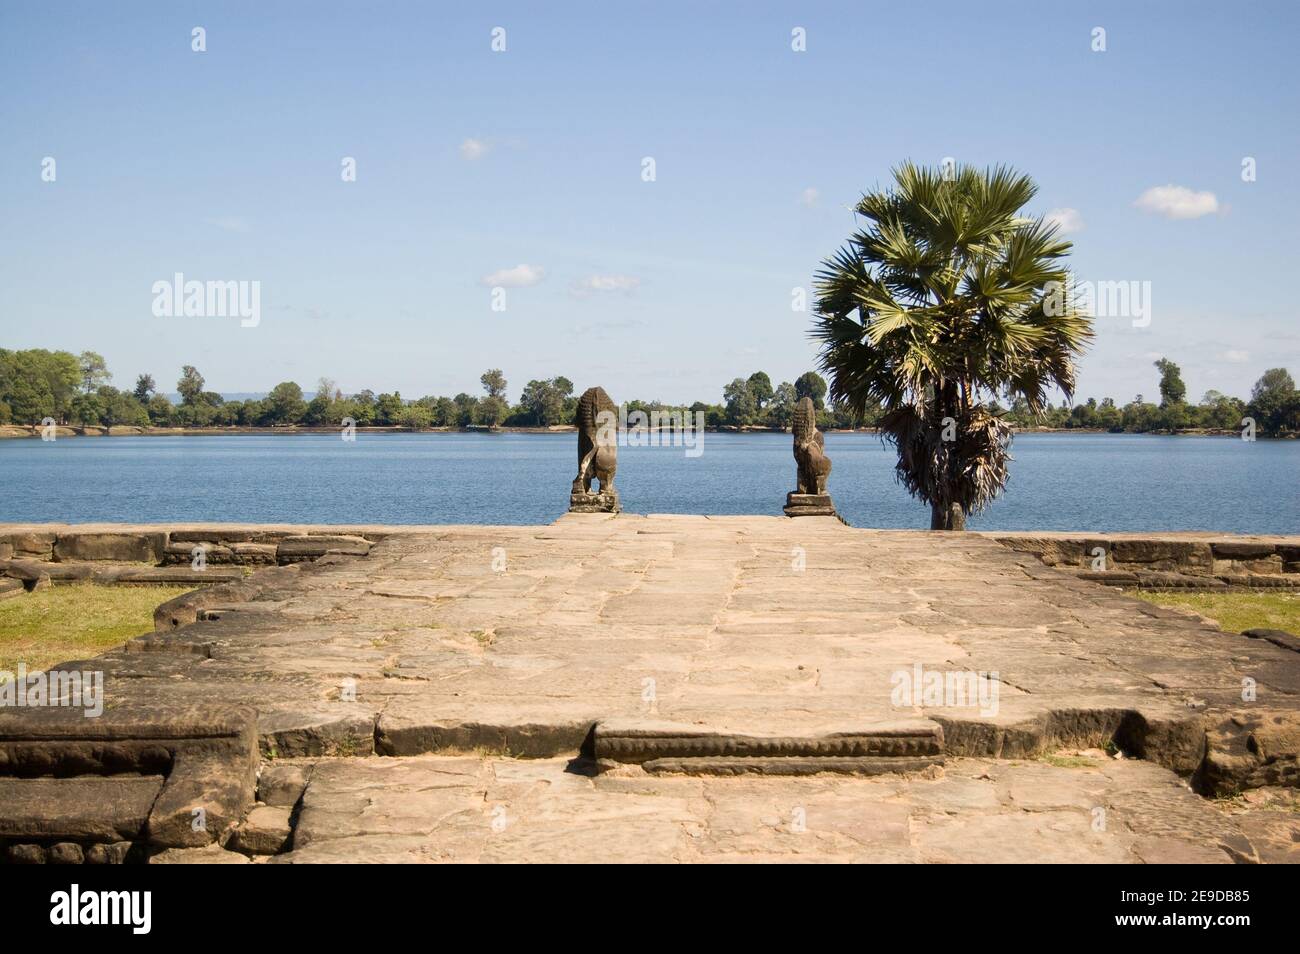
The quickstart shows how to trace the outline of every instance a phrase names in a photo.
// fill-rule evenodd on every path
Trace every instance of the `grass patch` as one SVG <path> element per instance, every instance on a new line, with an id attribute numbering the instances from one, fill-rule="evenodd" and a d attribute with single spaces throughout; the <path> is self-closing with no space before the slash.
<path id="1" fill-rule="evenodd" d="M 1098 760 L 1080 755 L 1069 755 L 1054 753 L 1039 755 L 1038 761 L 1060 768 L 1095 768 L 1101 764 Z"/>
<path id="2" fill-rule="evenodd" d="M 1254 628 L 1271 628 L 1300 635 L 1300 592 L 1280 590 L 1252 590 L 1236 592 L 1199 592 L 1185 593 L 1135 590 L 1128 594 L 1161 606 L 1193 611 L 1218 622 L 1225 631 L 1238 632 Z"/>
<path id="3" fill-rule="evenodd" d="M 42 669 L 58 662 L 89 657 L 119 646 L 131 638 L 153 630 L 153 611 L 162 603 L 195 588 L 182 586 L 109 586 L 90 583 L 75 583 L 56 586 L 0 601 L 0 670 L 15 671 L 19 662 L 24 663 L 29 672 Z"/>

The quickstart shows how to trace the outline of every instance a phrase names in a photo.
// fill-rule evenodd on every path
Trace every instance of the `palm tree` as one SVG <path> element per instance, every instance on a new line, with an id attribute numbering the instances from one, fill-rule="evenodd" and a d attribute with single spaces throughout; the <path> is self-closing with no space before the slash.
<path id="1" fill-rule="evenodd" d="M 1024 218 L 1019 211 L 1038 191 L 1032 179 L 1004 167 L 981 171 L 967 166 L 944 172 L 907 163 L 894 171 L 894 187 L 865 195 L 855 209 L 867 222 L 817 273 L 817 309 L 813 337 L 821 341 L 820 366 L 830 377 L 830 398 L 858 415 L 880 406 L 882 435 L 898 447 L 897 476 L 911 494 L 932 507 L 931 529 L 964 529 L 966 515 L 983 509 L 1005 488 L 1012 428 L 983 402 L 1016 397 L 1040 419 L 1054 387 L 1071 396 L 1075 382 L 1074 361 L 1092 338 L 1091 319 L 1073 306 L 1069 274 L 1062 261 L 1072 246 L 1043 218 Z"/>

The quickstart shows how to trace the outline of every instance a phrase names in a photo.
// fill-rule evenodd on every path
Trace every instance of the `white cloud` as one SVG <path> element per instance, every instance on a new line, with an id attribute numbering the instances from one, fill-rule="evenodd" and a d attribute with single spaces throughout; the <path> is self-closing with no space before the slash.
<path id="1" fill-rule="evenodd" d="M 460 144 L 459 151 L 462 158 L 468 161 L 477 160 L 486 154 L 490 147 L 480 139 L 468 138 Z"/>
<path id="2" fill-rule="evenodd" d="M 1055 224 L 1060 234 L 1067 234 L 1080 232 L 1085 228 L 1085 224 L 1080 213 L 1077 209 L 1066 207 L 1050 209 L 1044 216 L 1048 224 Z"/>
<path id="3" fill-rule="evenodd" d="M 535 285 L 544 279 L 546 273 L 544 267 L 535 265 L 520 264 L 510 268 L 505 268 L 484 276 L 479 280 L 482 285 L 492 287 L 525 287 Z"/>
<path id="4" fill-rule="evenodd" d="M 596 292 L 619 292 L 630 293 L 640 286 L 640 279 L 633 276 L 613 274 L 611 275 L 591 275 L 573 283 L 571 287 L 571 293 L 577 297 L 583 297 Z"/>
<path id="5" fill-rule="evenodd" d="M 1249 361 L 1250 356 L 1248 351 L 1233 349 L 1222 352 L 1219 356 L 1221 360 L 1231 363 L 1245 363 Z"/>
<path id="6" fill-rule="evenodd" d="M 809 187 L 804 189 L 801 195 L 801 203 L 807 207 L 812 207 L 817 203 L 820 194 L 818 189 L 814 187 Z"/>
<path id="7" fill-rule="evenodd" d="M 206 218 L 204 223 L 226 231 L 238 233 L 246 233 L 251 231 L 251 227 L 248 221 L 240 217 L 229 216 L 225 217 Z"/>
<path id="8" fill-rule="evenodd" d="M 1214 193 L 1206 191 L 1198 192 L 1183 186 L 1170 184 L 1151 188 L 1142 193 L 1134 203 L 1140 209 L 1175 220 L 1197 218 L 1220 211 L 1219 203 Z"/>

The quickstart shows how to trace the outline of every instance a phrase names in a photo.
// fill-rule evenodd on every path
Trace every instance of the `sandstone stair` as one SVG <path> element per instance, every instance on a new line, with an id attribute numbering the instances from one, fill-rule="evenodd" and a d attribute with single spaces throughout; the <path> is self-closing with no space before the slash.
<path id="1" fill-rule="evenodd" d="M 935 723 L 841 730 L 794 736 L 711 730 L 700 726 L 646 723 L 598 723 L 593 734 L 593 755 L 602 763 L 637 764 L 651 774 L 724 775 L 802 775 L 822 773 L 873 775 L 895 772 L 918 772 L 943 764 L 943 729 Z"/>

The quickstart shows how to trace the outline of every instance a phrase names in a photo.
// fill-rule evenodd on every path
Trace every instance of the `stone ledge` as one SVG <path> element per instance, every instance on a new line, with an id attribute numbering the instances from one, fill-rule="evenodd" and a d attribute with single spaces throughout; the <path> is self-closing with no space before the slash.
<path id="1" fill-rule="evenodd" d="M 259 758 L 255 713 L 248 708 L 192 706 L 106 714 L 93 720 L 68 709 L 43 708 L 0 714 L 0 779 L 13 794 L 32 793 L 72 798 L 91 788 L 101 797 L 82 812 L 50 815 L 39 798 L 6 798 L 0 789 L 0 831 L 24 838 L 39 831 L 43 837 L 58 841 L 113 840 L 137 836 L 153 848 L 200 847 L 224 840 L 253 804 Z M 140 775 L 157 777 L 158 785 L 151 793 L 144 819 L 138 818 L 137 801 L 143 801 Z M 95 830 L 88 834 L 86 817 L 94 820 Z M 41 783 L 26 789 L 25 783 Z"/>
<path id="2" fill-rule="evenodd" d="M 1113 582 L 1105 577 L 1114 574 L 1168 574 L 1164 579 L 1152 576 L 1152 585 L 1191 586 L 1178 577 L 1199 577 L 1208 581 L 1205 585 L 1215 589 L 1217 580 L 1226 585 L 1268 586 L 1300 586 L 1300 536 L 1245 536 L 1237 538 L 1211 533 L 1079 534 L 1060 532 L 1025 533 L 1001 531 L 982 531 L 978 533 L 1018 552 L 1032 554 L 1047 566 L 1068 570 L 1099 582 Z M 1105 570 L 1096 571 L 1092 569 L 1098 549 L 1105 558 Z"/>

